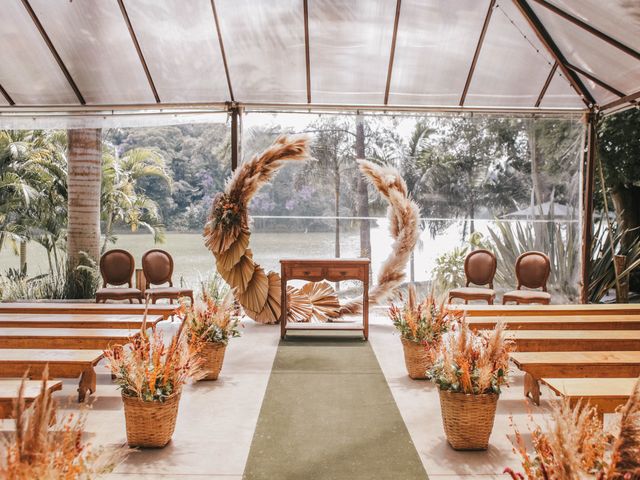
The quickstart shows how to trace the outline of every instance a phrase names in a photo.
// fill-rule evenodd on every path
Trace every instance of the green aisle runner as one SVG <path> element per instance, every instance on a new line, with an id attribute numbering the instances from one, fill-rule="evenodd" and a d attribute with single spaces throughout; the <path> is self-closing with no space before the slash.
<path id="1" fill-rule="evenodd" d="M 244 474 L 246 480 L 314 480 L 318 479 L 373 480 L 425 480 L 427 476 L 375 356 L 369 344 L 359 339 L 334 337 L 326 338 L 300 336 L 290 337 L 280 343 L 262 406 Z"/>

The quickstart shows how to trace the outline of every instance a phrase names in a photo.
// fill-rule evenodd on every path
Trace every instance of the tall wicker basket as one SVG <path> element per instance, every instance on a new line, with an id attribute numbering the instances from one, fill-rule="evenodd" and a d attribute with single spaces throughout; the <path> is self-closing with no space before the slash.
<path id="1" fill-rule="evenodd" d="M 226 349 L 226 345 L 223 343 L 218 343 L 206 342 L 200 353 L 203 358 L 203 371 L 206 373 L 202 380 L 217 380 L 222 367 L 223 362 Z"/>
<path id="2" fill-rule="evenodd" d="M 444 430 L 449 444 L 456 450 L 486 450 L 493 427 L 498 397 L 498 394 L 482 394 L 476 395 L 439 390 Z"/>
<path id="3" fill-rule="evenodd" d="M 180 391 L 168 397 L 165 402 L 151 401 L 144 401 L 136 397 L 128 397 L 123 395 L 123 399 L 126 425 L 127 439 L 129 446 L 134 447 L 161 448 L 168 444 L 174 432 L 178 411 Z"/>
<path id="4" fill-rule="evenodd" d="M 404 353 L 405 363 L 408 374 L 411 379 L 426 379 L 426 372 L 432 365 L 432 358 L 430 354 L 429 348 L 423 345 L 413 342 L 401 337 Z"/>

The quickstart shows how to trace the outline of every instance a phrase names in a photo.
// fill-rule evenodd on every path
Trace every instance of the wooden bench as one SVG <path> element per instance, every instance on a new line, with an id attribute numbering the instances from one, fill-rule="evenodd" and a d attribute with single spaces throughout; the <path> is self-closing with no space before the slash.
<path id="1" fill-rule="evenodd" d="M 95 350 L 103 350 L 115 345 L 123 345 L 129 343 L 129 337 L 139 334 L 139 330 L 130 329 L 97 329 L 45 328 L 41 329 L 23 328 L 0 328 L 0 348 L 25 349 L 67 349 L 82 350 L 86 349 Z"/>
<path id="2" fill-rule="evenodd" d="M 52 314 L 56 313 L 77 314 L 120 315 L 143 315 L 145 311 L 145 304 L 140 304 L 108 303 L 104 304 L 88 303 L 83 303 L 79 302 L 73 303 L 60 302 L 40 303 L 30 303 L 12 302 L 4 303 L 0 302 L 0 314 L 9 313 L 30 314 L 28 313 L 41 314 Z M 161 304 L 148 304 L 148 315 L 162 315 L 165 319 L 174 314 L 179 305 Z"/>
<path id="3" fill-rule="evenodd" d="M 22 380 L 0 380 L 0 419 L 13 418 L 14 404 L 18 397 L 18 392 L 22 384 Z M 40 396 L 42 384 L 42 380 L 25 380 L 25 386 L 23 392 L 23 397 L 26 407 L 35 401 Z M 47 381 L 47 390 L 51 392 L 62 390 L 62 381 Z"/>
<path id="4" fill-rule="evenodd" d="M 640 375 L 640 351 L 578 352 L 514 352 L 510 354 L 511 361 L 521 370 L 525 372 L 524 387 L 524 396 L 530 396 L 535 404 L 539 405 L 540 392 L 539 379 L 544 378 L 609 378 L 624 377 L 635 378 Z"/>
<path id="5" fill-rule="evenodd" d="M 471 329 L 477 330 L 494 328 L 498 321 L 502 321 L 507 329 L 519 330 L 640 330 L 640 315 L 580 315 L 576 316 L 559 315 L 555 316 L 524 316 L 502 317 L 489 316 L 485 317 L 471 317 L 465 320 Z"/>
<path id="6" fill-rule="evenodd" d="M 633 392 L 635 386 L 639 378 L 542 378 L 541 382 L 546 385 L 555 393 L 565 398 L 569 399 L 571 405 L 575 405 L 579 401 L 587 402 L 596 408 L 599 417 L 602 422 L 605 413 L 615 413 L 617 408 L 625 404 Z"/>
<path id="7" fill-rule="evenodd" d="M 0 328 L 82 328 L 103 329 L 107 328 L 124 329 L 140 329 L 143 323 L 144 315 L 114 315 L 82 314 L 65 314 L 61 313 L 49 314 L 44 313 L 16 314 L 4 314 L 0 313 Z M 164 318 L 162 315 L 147 315 L 147 326 L 153 328 L 160 321 Z"/>
<path id="8" fill-rule="evenodd" d="M 79 402 L 84 401 L 87 392 L 94 393 L 96 389 L 96 376 L 94 368 L 104 355 L 103 350 L 21 349 L 0 349 L 0 378 L 21 378 L 28 370 L 30 379 L 40 379 L 47 364 L 50 378 L 79 378 L 78 397 Z"/>
<path id="9" fill-rule="evenodd" d="M 540 352 L 613 351 L 625 351 L 640 350 L 640 330 L 507 330 L 505 333 L 506 337 L 515 341 L 517 352 Z"/>
<path id="10" fill-rule="evenodd" d="M 467 305 L 454 304 L 446 306 L 451 310 L 466 312 L 467 317 L 482 316 L 549 316 L 568 315 L 572 316 L 579 315 L 640 315 L 640 304 L 578 304 L 556 305 Z"/>

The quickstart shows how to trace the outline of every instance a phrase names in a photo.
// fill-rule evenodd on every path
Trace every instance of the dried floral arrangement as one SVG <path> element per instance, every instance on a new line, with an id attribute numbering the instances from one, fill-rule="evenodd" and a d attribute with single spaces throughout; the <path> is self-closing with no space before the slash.
<path id="1" fill-rule="evenodd" d="M 438 304 L 432 293 L 418 301 L 415 287 L 412 283 L 408 289 L 407 302 L 400 306 L 392 304 L 388 314 L 394 325 L 404 339 L 421 345 L 430 346 L 438 345 L 444 334 L 450 330 L 462 317 L 462 311 L 449 311 L 445 309 L 442 303 Z"/>
<path id="2" fill-rule="evenodd" d="M 177 315 L 182 318 L 189 344 L 197 348 L 203 342 L 228 344 L 229 339 L 240 336 L 240 323 L 234 303 L 234 297 L 232 292 L 229 288 L 225 295 L 221 298 L 217 296 L 211 296 L 205 291 L 201 294 L 201 298 L 197 299 L 192 306 L 182 302 Z"/>
<path id="3" fill-rule="evenodd" d="M 205 244 L 216 258 L 216 268 L 228 284 L 234 289 L 236 298 L 250 318 L 262 323 L 275 323 L 280 319 L 281 285 L 278 272 L 267 272 L 254 262 L 252 252 L 249 247 L 250 233 L 248 205 L 258 190 L 273 177 L 279 168 L 287 161 L 305 161 L 309 155 L 309 138 L 302 136 L 281 136 L 268 149 L 241 165 L 227 182 L 224 191 L 214 197 L 210 216 L 204 230 Z M 387 298 L 401 283 L 404 278 L 406 265 L 419 235 L 418 219 L 419 215 L 417 204 L 409 199 L 406 185 L 396 169 L 389 167 L 381 167 L 364 160 L 358 160 L 360 170 L 390 203 L 389 215 L 394 242 L 392 252 L 383 265 L 378 278 L 378 284 L 369 292 L 370 303 L 378 303 Z M 359 313 L 362 308 L 361 300 L 354 300 L 340 306 L 333 289 L 312 289 L 305 291 L 294 289 L 287 292 L 291 304 L 299 307 L 291 321 L 309 321 L 312 317 L 322 321 L 347 313 Z"/>
<path id="4" fill-rule="evenodd" d="M 186 331 L 182 329 L 173 337 L 169 345 L 165 345 L 162 334 L 156 330 L 149 336 L 143 328 L 139 334 L 131 338 L 128 346 L 124 348 L 119 346 L 105 351 L 105 356 L 109 362 L 109 368 L 114 375 L 116 383 L 122 391 L 123 396 L 138 398 L 144 401 L 156 401 L 163 402 L 173 394 L 181 391 L 182 386 L 191 379 L 196 380 L 201 374 L 201 360 L 198 355 L 198 350 L 193 348 L 188 344 Z"/>
<path id="5" fill-rule="evenodd" d="M 5 436 L 2 442 L 3 455 L 0 459 L 0 478 L 15 480 L 81 480 L 93 478 L 111 472 L 127 455 L 128 449 L 124 447 L 113 447 L 95 448 L 83 440 L 86 417 L 85 412 L 60 416 L 54 424 L 50 426 L 50 419 L 56 418 L 56 406 L 47 387 L 48 376 L 46 369 L 42 381 L 41 394 L 30 408 L 26 408 L 24 397 L 24 381 L 20 388 L 14 408 L 15 427 L 15 435 Z"/>
<path id="6" fill-rule="evenodd" d="M 506 338 L 504 324 L 498 323 L 492 331 L 480 333 L 473 332 L 466 323 L 462 321 L 460 328 L 446 334 L 443 340 L 440 353 L 432 368 L 428 371 L 428 378 L 438 385 L 441 390 L 471 394 L 500 393 L 501 386 L 508 382 L 509 354 L 514 348 L 514 343 Z"/>
<path id="7" fill-rule="evenodd" d="M 594 407 L 578 403 L 573 408 L 567 399 L 553 405 L 551 416 L 552 421 L 545 432 L 537 425 L 530 429 L 532 441 L 532 451 L 528 450 L 522 435 L 515 426 L 514 450 L 521 458 L 523 473 L 517 473 L 509 468 L 504 470 L 515 480 L 568 480 L 592 478 L 599 480 L 640 480 L 640 380 L 636 385 L 633 393 L 621 411 L 621 418 L 617 434 L 612 435 L 605 432 Z"/>

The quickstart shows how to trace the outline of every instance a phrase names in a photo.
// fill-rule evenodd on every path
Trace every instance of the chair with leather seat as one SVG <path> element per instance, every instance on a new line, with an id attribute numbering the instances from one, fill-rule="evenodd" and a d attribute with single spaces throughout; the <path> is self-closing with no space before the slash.
<path id="1" fill-rule="evenodd" d="M 550 261 L 547 255 L 541 252 L 533 251 L 523 253 L 516 259 L 515 270 L 517 281 L 517 286 L 516 290 L 505 293 L 503 297 L 503 305 L 513 301 L 517 304 L 549 304 L 551 300 L 551 296 L 547 291 L 547 282 L 550 275 Z"/>
<path id="2" fill-rule="evenodd" d="M 96 303 L 106 303 L 107 300 L 127 300 L 132 304 L 134 299 L 142 303 L 142 292 L 138 289 L 133 287 L 132 282 L 132 276 L 135 269 L 135 262 L 133 256 L 125 250 L 119 249 L 113 249 L 106 252 L 101 256 L 99 264 L 101 274 L 103 281 L 103 286 L 96 293 Z"/>
<path id="3" fill-rule="evenodd" d="M 471 252 L 465 257 L 464 268 L 466 280 L 466 286 L 450 290 L 448 300 L 449 304 L 454 299 L 463 299 L 465 304 L 472 300 L 480 300 L 485 301 L 489 304 L 493 304 L 495 296 L 495 292 L 493 289 L 493 281 L 497 266 L 496 256 L 490 251 L 483 249 L 478 249 Z M 469 286 L 472 284 L 476 285 L 475 287 Z M 488 288 L 483 286 L 488 285 Z"/>
<path id="4" fill-rule="evenodd" d="M 153 249 L 146 252 L 142 258 L 142 266 L 146 285 L 144 294 L 154 303 L 159 299 L 168 299 L 170 303 L 183 297 L 188 297 L 193 305 L 193 291 L 190 289 L 186 289 L 173 286 L 172 277 L 174 266 L 173 257 L 167 252 L 160 249 Z"/>

